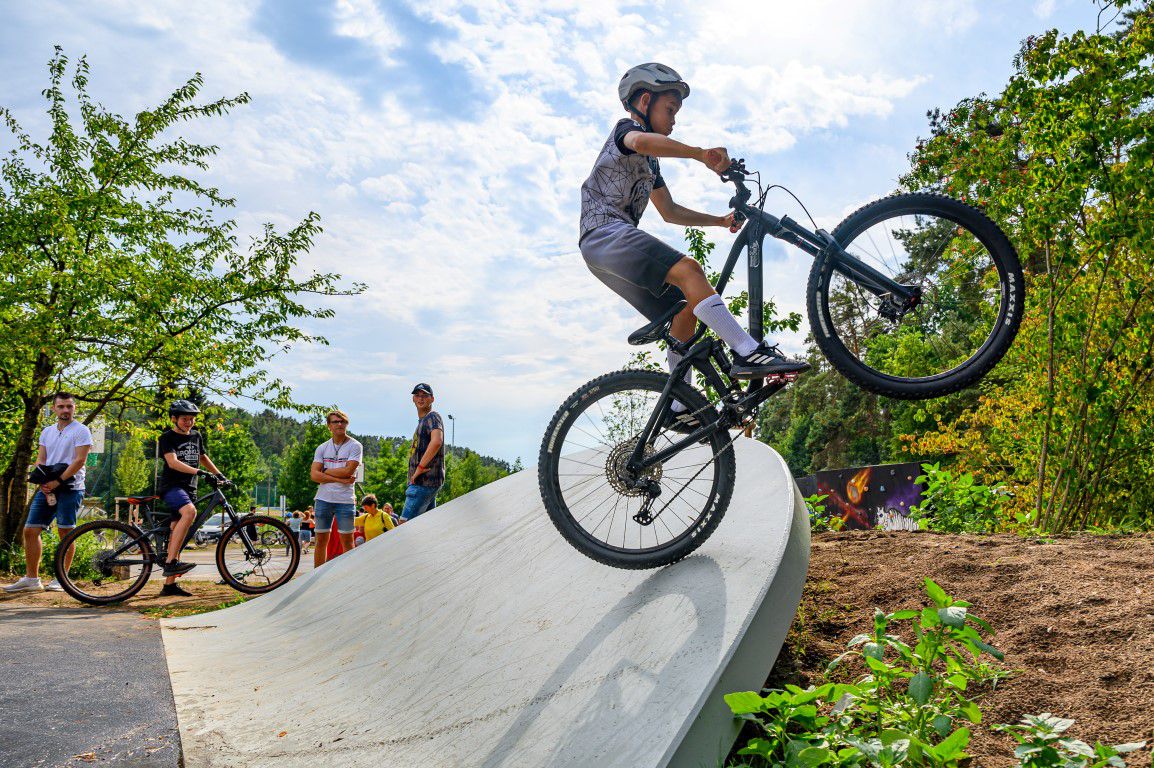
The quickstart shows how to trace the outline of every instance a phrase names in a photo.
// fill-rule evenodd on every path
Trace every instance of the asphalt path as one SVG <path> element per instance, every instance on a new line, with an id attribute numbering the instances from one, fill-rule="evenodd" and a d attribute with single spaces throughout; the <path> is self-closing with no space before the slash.
<path id="1" fill-rule="evenodd" d="M 175 708 L 158 621 L 133 611 L 0 606 L 0 714 L 0 766 L 28 768 L 70 767 L 111 764 L 152 768 L 175 768 L 180 765 L 180 741 Z"/>

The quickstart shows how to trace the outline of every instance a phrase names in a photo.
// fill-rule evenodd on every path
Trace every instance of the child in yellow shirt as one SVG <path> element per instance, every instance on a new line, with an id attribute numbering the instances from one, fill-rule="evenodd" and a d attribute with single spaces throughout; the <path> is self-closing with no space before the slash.
<path id="1" fill-rule="evenodd" d="M 361 504 L 363 513 L 355 518 L 354 525 L 358 535 L 362 535 L 366 542 L 395 527 L 391 516 L 378 508 L 378 500 L 374 494 L 369 494 L 362 498 Z"/>

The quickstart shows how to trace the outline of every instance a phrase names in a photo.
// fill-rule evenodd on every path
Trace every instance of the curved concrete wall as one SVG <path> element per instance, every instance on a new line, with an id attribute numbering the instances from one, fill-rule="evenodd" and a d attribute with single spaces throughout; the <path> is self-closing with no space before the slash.
<path id="1" fill-rule="evenodd" d="M 726 692 L 761 688 L 794 615 L 808 566 L 809 530 L 803 502 L 782 460 L 765 445 L 741 438 L 737 443 L 737 485 L 729 510 L 716 532 L 692 557 L 662 570 L 635 572 L 604 567 L 576 552 L 556 533 L 542 507 L 533 468 L 454 500 L 277 591 L 225 611 L 164 622 L 163 631 L 187 766 L 599 766 L 716 766 L 731 745 L 737 729 L 721 698 Z"/>

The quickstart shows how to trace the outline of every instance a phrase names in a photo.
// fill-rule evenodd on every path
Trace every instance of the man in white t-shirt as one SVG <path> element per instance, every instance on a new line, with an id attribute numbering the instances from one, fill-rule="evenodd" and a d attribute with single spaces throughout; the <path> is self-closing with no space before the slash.
<path id="1" fill-rule="evenodd" d="M 314 551 L 314 566 L 319 567 L 326 562 L 328 539 L 335 517 L 340 538 L 345 551 L 353 549 L 355 505 L 354 485 L 357 468 L 362 461 L 363 449 L 361 444 L 347 434 L 349 419 L 343 411 L 333 410 L 326 414 L 326 422 L 332 437 L 316 449 L 311 467 L 311 479 L 319 485 L 315 500 L 315 520 L 316 544 Z"/>
<path id="2" fill-rule="evenodd" d="M 55 578 L 43 587 L 39 576 L 39 565 L 42 553 L 41 533 L 55 520 L 61 539 L 76 526 L 77 514 L 85 493 L 85 464 L 92 445 L 92 437 L 89 428 L 75 420 L 75 400 L 68 392 L 57 392 L 53 399 L 53 408 L 57 421 L 43 430 L 39 439 L 37 465 L 68 464 L 59 479 L 43 484 L 33 497 L 23 533 L 26 568 L 26 575 L 13 584 L 3 587 L 5 592 L 35 591 L 47 590 L 63 591 Z M 75 548 L 70 548 L 65 556 L 64 565 L 66 569 L 70 567 Z"/>

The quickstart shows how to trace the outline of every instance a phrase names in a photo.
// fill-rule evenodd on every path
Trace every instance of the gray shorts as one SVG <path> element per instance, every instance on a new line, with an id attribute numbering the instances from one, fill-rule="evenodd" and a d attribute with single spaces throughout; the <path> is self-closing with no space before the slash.
<path id="1" fill-rule="evenodd" d="M 594 276 L 627 301 L 649 320 L 656 319 L 684 297 L 679 289 L 665 282 L 665 278 L 671 268 L 685 256 L 653 236 L 625 222 L 611 222 L 587 233 L 580 243 L 580 249 L 587 266 Z"/>

